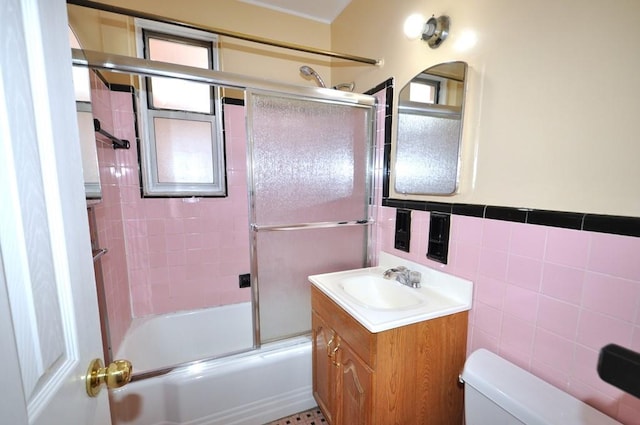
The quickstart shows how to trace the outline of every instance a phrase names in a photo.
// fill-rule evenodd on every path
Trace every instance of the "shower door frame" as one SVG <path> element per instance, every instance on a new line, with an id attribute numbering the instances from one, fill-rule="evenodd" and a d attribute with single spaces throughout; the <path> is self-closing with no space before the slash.
<path id="1" fill-rule="evenodd" d="M 363 249 L 364 266 L 368 267 L 372 262 L 372 247 L 374 236 L 373 226 L 376 222 L 374 200 L 375 180 L 374 172 L 376 145 L 375 133 L 376 129 L 376 102 L 373 96 L 363 95 L 374 99 L 374 104 L 345 102 L 343 99 L 317 95 L 315 89 L 312 94 L 307 92 L 306 87 L 295 86 L 295 91 L 276 91 L 250 87 L 245 88 L 245 100 L 247 131 L 247 174 L 249 194 L 250 242 L 250 257 L 251 279 L 254 331 L 254 348 L 259 348 L 263 344 L 261 335 L 259 289 L 260 283 L 258 261 L 257 243 L 258 233 L 263 232 L 297 231 L 308 229 L 336 228 L 354 226 L 367 226 L 366 239 Z M 363 208 L 367 219 L 317 222 L 289 223 L 270 225 L 258 225 L 256 216 L 255 199 L 256 190 L 253 157 L 254 140 L 253 127 L 248 124 L 252 122 L 251 110 L 249 106 L 249 100 L 252 95 L 267 96 L 272 96 L 280 98 L 348 106 L 364 109 L 366 113 L 366 126 L 365 130 L 366 146 L 365 173 L 365 186 L 366 200 Z M 311 333 L 310 329 L 307 331 L 289 335 L 281 339 L 269 340 L 268 343 Z M 328 90 L 321 88 L 323 94 Z"/>
<path id="2" fill-rule="evenodd" d="M 373 96 L 318 87 L 302 86 L 272 81 L 223 71 L 217 71 L 158 61 L 95 51 L 72 48 L 72 65 L 125 74 L 131 74 L 143 77 L 161 77 L 174 78 L 228 88 L 259 91 L 281 95 L 296 96 L 316 101 L 329 102 L 370 108 L 369 131 L 368 135 L 370 139 L 367 180 L 369 187 L 368 219 L 350 222 L 328 223 L 314 223 L 311 225 L 322 227 L 347 226 L 369 226 L 366 257 L 369 263 L 372 258 L 372 246 L 374 233 L 371 225 L 375 223 L 374 184 L 375 126 L 377 99 Z M 230 354 L 199 359 L 134 375 L 133 380 L 145 379 L 165 374 L 178 368 L 226 356 Z M 254 332 L 254 344 L 251 350 L 260 349 L 259 325 L 255 307 L 258 303 L 252 292 Z M 255 244 L 251 240 L 251 261 L 253 266 Z M 251 208 L 251 194 L 249 193 L 249 207 Z M 296 224 L 292 227 L 304 226 L 307 224 Z M 104 359 L 109 362 L 114 359 Z"/>

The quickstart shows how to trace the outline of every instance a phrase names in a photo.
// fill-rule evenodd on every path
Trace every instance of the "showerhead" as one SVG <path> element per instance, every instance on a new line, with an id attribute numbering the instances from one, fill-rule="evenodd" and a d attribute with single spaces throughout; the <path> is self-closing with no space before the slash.
<path id="1" fill-rule="evenodd" d="M 308 66 L 304 65 L 299 68 L 299 69 L 301 73 L 302 74 L 306 77 L 311 77 L 315 78 L 316 81 L 319 86 L 325 88 L 326 86 L 323 80 L 317 72 L 312 68 Z"/>

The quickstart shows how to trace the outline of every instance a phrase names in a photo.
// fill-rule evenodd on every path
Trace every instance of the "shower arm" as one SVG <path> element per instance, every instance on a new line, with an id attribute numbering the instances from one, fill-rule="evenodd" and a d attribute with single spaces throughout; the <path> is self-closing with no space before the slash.
<path id="1" fill-rule="evenodd" d="M 113 13 L 170 24 L 186 28 L 210 32 L 218 35 L 276 47 L 340 59 L 372 65 L 381 65 L 383 61 L 375 59 L 363 57 L 305 46 L 264 38 L 242 33 L 211 27 L 204 26 L 168 18 L 162 16 L 109 5 L 103 3 L 87 0 L 67 0 L 67 4 L 90 8 L 97 10 Z"/>

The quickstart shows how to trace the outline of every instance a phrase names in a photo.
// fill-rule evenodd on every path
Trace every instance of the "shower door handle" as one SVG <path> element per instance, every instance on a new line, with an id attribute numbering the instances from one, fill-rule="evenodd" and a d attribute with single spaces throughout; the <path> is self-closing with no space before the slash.
<path id="1" fill-rule="evenodd" d="M 102 389 L 102 384 L 105 384 L 107 388 L 111 389 L 121 387 L 130 382 L 133 369 L 131 362 L 127 360 L 116 360 L 105 368 L 101 359 L 95 358 L 90 364 L 85 377 L 85 381 L 87 394 L 91 397 L 96 397 Z"/>

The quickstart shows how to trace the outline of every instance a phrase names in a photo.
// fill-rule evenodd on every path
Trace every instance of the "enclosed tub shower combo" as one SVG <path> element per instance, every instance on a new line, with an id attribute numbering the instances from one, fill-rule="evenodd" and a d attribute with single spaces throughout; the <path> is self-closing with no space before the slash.
<path id="1" fill-rule="evenodd" d="M 113 424 L 260 424 L 316 406 L 311 389 L 311 324 L 309 275 L 362 267 L 370 264 L 373 184 L 375 97 L 326 89 L 294 86 L 185 66 L 74 49 L 74 65 L 129 74 L 136 78 L 171 78 L 208 84 L 242 93 L 244 98 L 217 102 L 218 113 L 223 113 L 227 195 L 222 197 L 141 197 L 137 176 L 139 140 L 138 103 L 144 101 L 137 89 L 117 86 L 110 89 L 92 75 L 92 111 L 110 131 L 131 142 L 131 150 L 116 150 L 98 142 L 98 155 L 103 181 L 103 199 L 89 207 L 94 247 L 107 249 L 95 260 L 107 360 L 122 358 L 131 360 L 134 373 L 132 383 L 110 392 Z"/>

